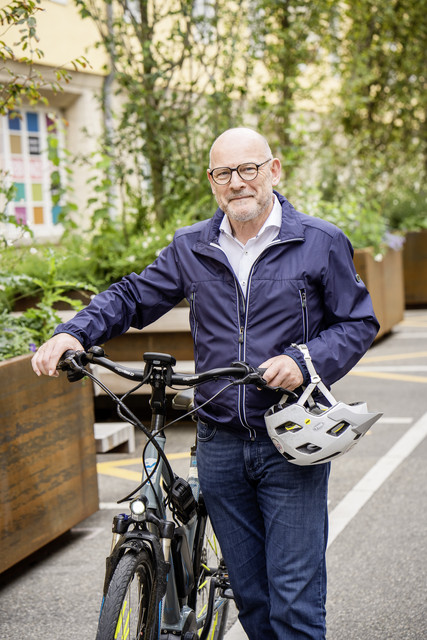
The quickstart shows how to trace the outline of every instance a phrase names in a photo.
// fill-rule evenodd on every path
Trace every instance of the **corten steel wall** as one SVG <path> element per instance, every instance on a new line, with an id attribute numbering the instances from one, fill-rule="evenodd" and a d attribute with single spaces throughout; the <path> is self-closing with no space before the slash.
<path id="1" fill-rule="evenodd" d="M 30 365 L 30 356 L 21 356 L 0 363 L 0 483 L 1 507 L 0 530 L 0 572 L 21 560 L 98 510 L 98 489 L 97 484 L 92 385 L 88 380 L 70 384 L 64 373 L 57 379 L 35 376 Z"/>

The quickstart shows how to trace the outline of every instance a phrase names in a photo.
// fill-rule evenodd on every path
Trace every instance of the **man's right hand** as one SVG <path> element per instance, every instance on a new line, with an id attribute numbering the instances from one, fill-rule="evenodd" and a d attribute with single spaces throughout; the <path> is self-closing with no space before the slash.
<path id="1" fill-rule="evenodd" d="M 31 360 L 33 371 L 39 376 L 42 374 L 57 377 L 59 374 L 56 368 L 59 360 L 65 351 L 70 350 L 83 350 L 83 347 L 77 339 L 71 335 L 66 333 L 58 333 L 42 345 L 41 345 Z"/>

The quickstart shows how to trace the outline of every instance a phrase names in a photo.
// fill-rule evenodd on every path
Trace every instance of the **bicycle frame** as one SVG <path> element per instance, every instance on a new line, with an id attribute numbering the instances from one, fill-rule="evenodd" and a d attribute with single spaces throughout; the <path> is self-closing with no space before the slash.
<path id="1" fill-rule="evenodd" d="M 198 482 L 195 446 L 192 450 L 189 478 L 193 485 L 175 476 L 164 455 L 166 440 L 164 429 L 166 417 L 166 387 L 175 384 L 189 387 L 209 379 L 229 377 L 236 379 L 234 383 L 255 383 L 262 387 L 262 372 L 242 363 L 234 363 L 230 367 L 193 375 L 173 373 L 175 359 L 167 354 L 144 353 L 145 370 L 127 369 L 106 359 L 102 348 L 94 347 L 87 352 L 73 352 L 64 355 L 58 368 L 68 369 L 70 382 L 87 375 L 99 384 L 103 384 L 83 367 L 89 362 L 102 365 L 120 375 L 138 382 L 150 382 L 152 389 L 150 404 L 152 414 L 150 434 L 134 415 L 134 423 L 141 427 L 148 437 L 143 456 L 143 474 L 137 497 L 132 498 L 130 505 L 131 516 L 120 514 L 114 517 L 112 549 L 107 561 L 102 610 L 110 582 L 122 557 L 129 550 L 140 552 L 145 548 L 155 566 L 156 578 L 149 599 L 145 638 L 149 640 L 166 639 L 177 637 L 194 639 L 201 628 L 200 640 L 207 640 L 213 616 L 232 595 L 224 593 L 228 585 L 222 575 L 223 565 L 218 566 L 219 578 L 200 562 L 200 553 L 207 520 L 207 516 Z M 196 618 L 196 591 L 201 565 L 211 578 L 208 605 L 205 613 Z M 122 401 L 104 387 L 121 410 L 125 409 L 132 415 Z M 168 513 L 165 494 L 171 504 L 172 514 Z M 215 595 L 219 586 L 225 597 Z M 218 637 L 214 631 L 208 638 Z M 135 496 L 135 491 L 123 500 Z M 167 486 L 166 494 L 161 482 Z M 155 627 L 159 631 L 153 636 Z M 183 523 L 178 524 L 176 517 Z M 189 606 L 189 597 L 193 606 Z"/>
<path id="2" fill-rule="evenodd" d="M 197 517 L 195 514 L 187 524 L 175 528 L 170 557 L 166 560 L 170 562 L 171 566 L 168 578 L 166 592 L 163 602 L 161 616 L 161 628 L 171 632 L 181 632 L 190 626 L 195 628 L 195 618 L 193 610 L 188 606 L 180 604 L 180 596 L 177 582 L 182 582 L 177 576 L 177 571 L 182 570 L 175 565 L 181 559 L 184 564 L 183 572 L 188 576 L 188 590 L 192 585 L 190 578 L 194 579 L 191 554 L 196 533 L 197 523 Z M 143 478 L 144 482 L 150 476 L 150 482 L 145 484 L 139 495 L 147 499 L 147 509 L 157 512 L 157 517 L 167 520 L 167 512 L 163 502 L 163 492 L 161 486 L 162 478 L 170 487 L 172 479 L 165 473 L 166 469 L 157 449 L 151 441 L 145 450 Z M 164 452 L 166 440 L 166 436 L 158 435 L 155 438 L 157 444 Z M 174 541 L 178 538 L 181 545 L 180 552 L 180 559 L 173 551 Z M 190 624 L 189 617 L 194 618 L 194 624 Z M 157 467 L 152 475 L 150 475 L 157 464 Z"/>

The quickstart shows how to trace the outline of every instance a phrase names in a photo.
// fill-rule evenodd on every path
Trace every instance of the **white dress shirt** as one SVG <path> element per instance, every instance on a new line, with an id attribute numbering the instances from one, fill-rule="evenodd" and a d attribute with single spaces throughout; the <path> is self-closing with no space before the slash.
<path id="1" fill-rule="evenodd" d="M 245 245 L 241 243 L 238 239 L 234 237 L 228 217 L 225 214 L 220 226 L 219 245 L 226 255 L 238 279 L 245 297 L 247 288 L 248 278 L 252 265 L 268 244 L 272 242 L 277 236 L 281 226 L 282 220 L 282 208 L 278 200 L 275 194 L 273 208 L 264 224 L 256 236 L 249 239 Z"/>

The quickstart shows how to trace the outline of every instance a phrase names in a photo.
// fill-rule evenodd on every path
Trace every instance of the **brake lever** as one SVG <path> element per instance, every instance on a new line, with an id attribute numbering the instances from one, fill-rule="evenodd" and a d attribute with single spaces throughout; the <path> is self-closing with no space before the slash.
<path id="1" fill-rule="evenodd" d="M 80 351 L 66 350 L 57 365 L 57 369 L 60 370 L 66 371 L 68 382 L 75 382 L 83 379 L 86 375 L 86 371 L 82 359 L 85 354 L 85 351 Z"/>
<path id="2" fill-rule="evenodd" d="M 234 381 L 234 385 L 251 384 L 255 384 L 258 388 L 281 393 L 290 396 L 296 400 L 299 398 L 298 394 L 285 388 L 278 386 L 274 387 L 269 385 L 267 381 L 263 377 L 263 375 L 267 369 L 266 368 L 254 367 L 243 361 L 232 362 L 231 366 L 243 366 L 246 370 L 246 375 L 242 378 Z"/>
<path id="3" fill-rule="evenodd" d="M 267 381 L 263 377 L 263 375 L 267 369 L 257 367 L 259 368 L 254 368 L 253 373 L 249 374 L 249 378 L 252 374 L 254 376 L 253 384 L 254 382 L 261 389 L 266 389 L 270 391 L 279 392 L 282 394 L 286 394 L 292 397 L 297 400 L 299 396 L 294 392 L 280 386 L 270 386 Z"/>

